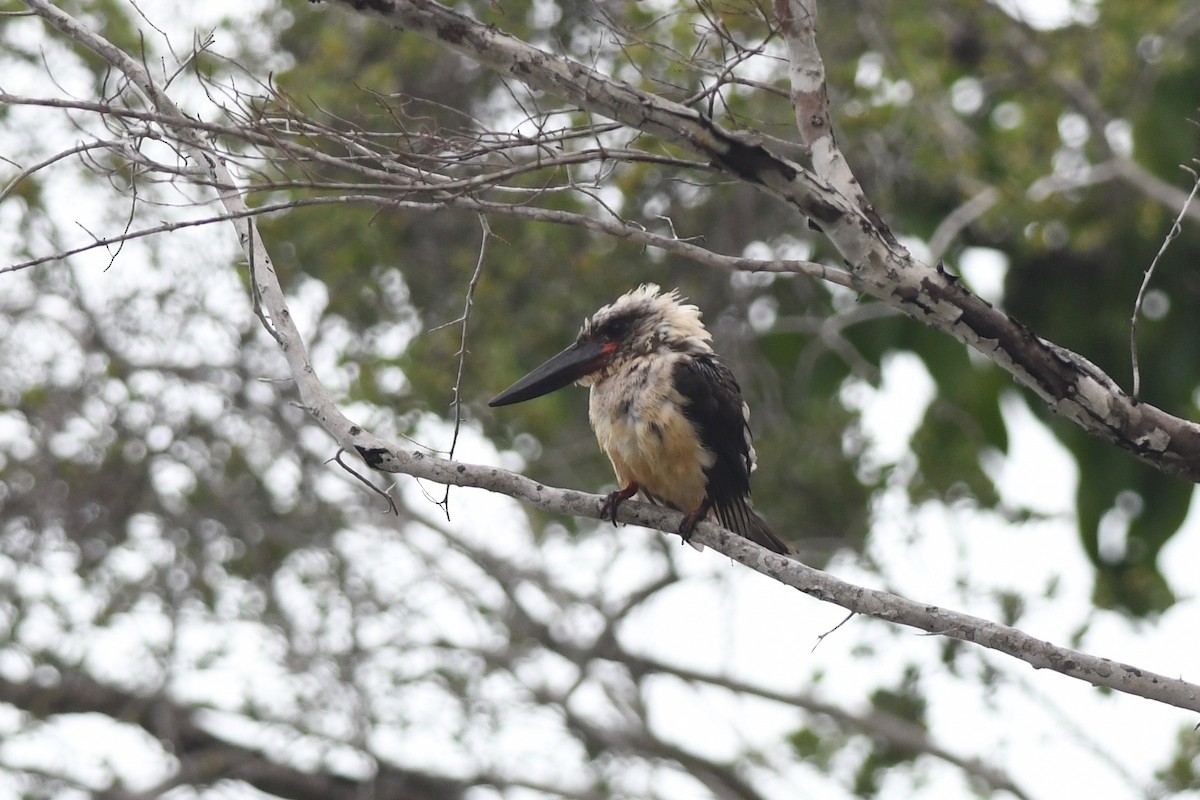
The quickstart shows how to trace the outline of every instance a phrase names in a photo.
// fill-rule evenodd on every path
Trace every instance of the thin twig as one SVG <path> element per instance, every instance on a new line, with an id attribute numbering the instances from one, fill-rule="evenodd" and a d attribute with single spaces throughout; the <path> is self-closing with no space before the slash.
<path id="1" fill-rule="evenodd" d="M 684 257 L 697 263 L 728 271 L 750 271 L 808 275 L 813 278 L 849 288 L 855 288 L 854 278 L 845 271 L 816 262 L 784 259 L 757 259 L 719 254 L 681 238 L 653 233 L 634 222 L 622 219 L 603 219 L 596 216 L 561 210 L 485 201 L 470 197 L 455 196 L 426 201 L 396 199 L 387 196 L 354 194 L 325 197 L 299 198 L 194 220 L 167 223 L 122 235 L 98 239 L 88 244 L 0 268 L 0 273 L 13 272 L 75 255 L 126 239 L 133 239 L 171 231 L 307 206 L 358 204 L 419 211 L 444 209 L 449 207 L 481 213 L 498 214 L 547 223 L 572 225 Z"/>
<path id="2" fill-rule="evenodd" d="M 138 172 L 136 163 L 130 163 L 130 194 L 129 211 L 123 229 L 123 235 L 128 234 L 134 222 L 138 205 L 138 183 L 137 178 Z M 122 251 L 127 240 L 122 235 L 116 248 L 111 254 L 108 265 L 104 269 L 105 273 L 113 266 Z"/>
<path id="3" fill-rule="evenodd" d="M 814 644 L 811 652 L 815 652 L 815 651 L 826 637 L 837 631 L 847 623 L 858 613 L 854 611 L 850 611 L 845 618 L 832 628 L 818 635 L 816 642 Z"/>
<path id="4" fill-rule="evenodd" d="M 368 479 L 342 460 L 341 455 L 347 451 L 343 448 L 339 448 L 333 457 L 324 462 L 334 461 L 347 472 L 370 489 L 384 498 L 388 504 L 388 508 L 384 513 L 390 512 L 397 516 L 399 515 L 397 504 L 388 492 L 376 486 Z"/>
<path id="5" fill-rule="evenodd" d="M 41 161 L 21 170 L 0 192 L 0 202 L 4 202 L 22 181 L 39 171 L 61 160 L 77 154 L 96 149 L 108 149 L 116 146 L 117 142 L 109 140 L 99 140 L 94 142 L 82 143 L 49 156 Z"/>
<path id="6" fill-rule="evenodd" d="M 1138 402 L 1140 398 L 1140 374 L 1137 343 L 1138 324 L 1145 295 L 1155 269 L 1171 242 L 1181 234 L 1183 220 L 1191 203 L 1200 189 L 1200 173 L 1185 165 L 1180 168 L 1191 174 L 1194 180 L 1193 186 L 1184 203 L 1151 263 L 1145 271 L 1141 285 L 1137 294 L 1131 318 L 1130 341 L 1132 373 L 1132 387 L 1131 396 L 1134 402 Z M 1200 159 L 1193 162 L 1200 164 Z"/>
<path id="7" fill-rule="evenodd" d="M 453 395 L 454 423 L 451 444 L 447 452 L 450 459 L 454 458 L 462 421 L 462 394 L 461 390 L 468 350 L 468 334 L 475 293 L 485 262 L 488 242 L 493 235 L 486 216 L 480 213 L 478 217 L 482 230 L 482 236 L 476 265 L 467 288 L 462 316 L 454 322 L 461 322 L 460 346 L 457 353 L 458 361 L 456 378 L 453 387 Z M 447 485 L 440 505 L 449 521 L 450 516 L 449 503 L 451 486 Z"/>

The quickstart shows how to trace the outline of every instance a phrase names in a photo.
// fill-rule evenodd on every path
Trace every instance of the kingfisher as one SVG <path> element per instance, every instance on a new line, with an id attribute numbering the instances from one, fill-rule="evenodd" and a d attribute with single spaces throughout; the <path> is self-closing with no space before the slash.
<path id="1" fill-rule="evenodd" d="M 585 320 L 575 342 L 493 398 L 488 406 L 499 407 L 540 397 L 575 382 L 590 389 L 589 416 L 591 426 L 616 475 L 619 487 L 608 495 L 601 510 L 601 518 L 614 520 L 621 502 L 636 495 L 649 502 L 685 513 L 678 534 L 687 543 L 700 519 L 716 519 L 723 527 L 784 556 L 794 552 L 750 505 L 750 474 L 757 464 L 749 424 L 749 408 L 731 371 L 715 355 L 699 309 L 682 298 L 677 289 L 661 293 L 658 284 L 646 283 L 626 293 Z"/>

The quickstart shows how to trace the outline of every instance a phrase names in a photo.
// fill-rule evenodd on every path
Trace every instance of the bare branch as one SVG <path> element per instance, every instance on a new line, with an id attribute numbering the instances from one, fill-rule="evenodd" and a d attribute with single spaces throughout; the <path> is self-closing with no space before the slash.
<path id="1" fill-rule="evenodd" d="M 788 46 L 790 61 L 791 98 L 799 132 L 810 150 L 814 171 L 863 211 L 869 213 L 869 204 L 838 145 L 828 107 L 828 92 L 823 61 L 816 44 L 817 8 L 815 0 L 775 0 L 776 15 Z"/>
<path id="2" fill-rule="evenodd" d="M 915 262 L 861 210 L 802 169 L 721 128 L 694 111 L 616 83 L 581 66 L 549 56 L 452 11 L 430 3 L 410 4 L 400 1 L 368 12 L 401 24 L 504 71 L 561 94 L 595 111 L 638 123 L 673 142 L 697 149 L 733 175 L 766 189 L 820 222 L 850 262 L 849 281 L 989 354 L 1084 427 L 1130 448 L 1164 469 L 1192 476 L 1198 474 L 1200 459 L 1185 460 L 1200 449 L 1200 436 L 1195 427 L 1130 400 L 1104 375 L 1080 357 L 1049 344 L 958 286 L 952 278 Z M 313 370 L 270 259 L 239 190 L 224 161 L 138 63 L 46 0 L 27 0 L 37 13 L 72 39 L 88 47 L 122 71 L 148 97 L 156 112 L 216 187 L 252 266 L 253 283 L 307 409 L 343 448 L 352 448 L 373 468 L 455 486 L 475 487 L 517 498 L 546 511 L 600 519 L 601 496 L 551 487 L 494 467 L 468 464 L 404 449 L 370 434 L 343 416 Z M 1052 644 L 1011 627 L 849 583 L 763 548 L 713 525 L 703 522 L 696 530 L 697 541 L 806 594 L 853 612 L 996 650 L 1028 663 L 1100 686 L 1200 712 L 1200 686 Z M 620 507 L 618 520 L 664 530 L 677 530 L 681 517 L 677 512 L 629 501 Z M 471 199 L 465 207 L 489 211 L 493 204 Z"/>
<path id="3" fill-rule="evenodd" d="M 995 650 L 1023 661 L 1038 669 L 1048 669 L 1089 683 L 1200 713 L 1200 685 L 1150 672 L 1137 667 L 1052 644 L 1011 627 L 966 614 L 908 600 L 890 593 L 846 583 L 827 573 L 769 551 L 707 521 L 696 528 L 697 542 L 711 547 L 738 562 L 816 598 L 843 607 L 849 611 Z M 552 487 L 495 467 L 468 464 L 437 458 L 418 451 L 396 450 L 367 433 L 358 432 L 358 453 L 374 468 L 459 486 L 480 488 L 517 498 L 545 511 L 600 520 L 604 496 Z M 620 508 L 617 520 L 671 533 L 678 530 L 682 514 L 641 502 L 626 501 Z"/>
<path id="4" fill-rule="evenodd" d="M 954 240 L 971 224 L 990 210 L 1000 199 L 1000 192 L 994 187 L 987 187 L 956 208 L 944 218 L 935 230 L 928 243 L 930 260 L 937 262 L 941 260 Z"/>
<path id="5" fill-rule="evenodd" d="M 198 721 L 196 711 L 163 696 L 143 696 L 98 682 L 79 670 L 60 665 L 56 682 L 47 686 L 42 680 L 16 681 L 0 676 L 0 700 L 44 720 L 59 714 L 99 713 L 138 725 L 167 745 L 179 762 L 183 780 L 210 781 L 217 776 L 227 780 L 241 780 L 265 793 L 300 800 L 355 800 L 372 791 L 378 796 L 423 800 L 462 797 L 467 786 L 459 781 L 378 763 L 375 775 L 358 780 L 329 773 L 311 772 L 276 762 L 252 748 L 233 744 L 208 732 Z M 114 800 L 139 800 L 156 796 L 158 792 L 145 795 L 114 786 L 101 795 Z"/>
<path id="6" fill-rule="evenodd" d="M 952 275 L 912 258 L 873 214 L 801 166 L 769 151 L 754 137 L 731 132 L 699 112 L 619 82 L 569 59 L 551 55 L 437 3 L 404 0 L 367 6 L 347 0 L 334 0 L 338 5 L 440 43 L 444 47 L 594 113 L 613 119 L 709 157 L 717 167 L 793 207 L 824 233 L 843 256 L 853 288 L 887 302 L 909 316 L 974 348 L 1040 397 L 1050 409 L 1097 438 L 1116 445 L 1160 471 L 1200 482 L 1200 425 L 1134 399 L 1085 357 L 1042 339 L 1020 323 L 973 294 Z"/>
<path id="7" fill-rule="evenodd" d="M 1200 187 L 1200 174 L 1187 166 L 1181 167 L 1192 175 L 1194 183 L 1181 208 L 1158 251 L 1145 271 L 1135 301 L 1130 324 L 1130 342 L 1132 377 L 1132 398 L 1137 401 L 1140 394 L 1140 375 L 1137 344 L 1138 325 L 1146 293 L 1156 267 L 1172 241 L 1178 237 L 1182 231 L 1182 223 L 1186 214 Z"/>
<path id="8" fill-rule="evenodd" d="M 462 383 L 468 350 L 468 335 L 476 288 L 483 271 L 488 243 L 493 234 L 486 217 L 481 214 L 479 220 L 482 230 L 482 235 L 476 265 L 467 287 L 462 315 L 450 324 L 461 324 L 460 346 L 457 355 L 458 360 L 456 376 L 452 391 L 453 396 L 454 422 L 451 444 L 447 452 L 449 458 L 454 459 L 462 422 Z M 440 504 L 449 518 L 449 507 L 450 487 L 447 486 L 442 500 Z"/>
<path id="9" fill-rule="evenodd" d="M 686 681 L 726 688 L 733 692 L 759 697 L 802 709 L 812 714 L 827 717 L 845 729 L 885 741 L 891 747 L 906 753 L 927 754 L 953 765 L 978 778 L 995 790 L 1004 790 L 1023 800 L 1028 800 L 1030 795 L 1017 784 L 1013 778 L 1001 770 L 978 759 L 964 757 L 938 742 L 921 726 L 878 709 L 860 713 L 854 713 L 806 693 L 774 691 L 724 676 L 711 674 L 669 664 L 655 659 L 625 654 L 621 657 L 640 672 L 671 675 Z"/>
<path id="10" fill-rule="evenodd" d="M 1200 223 L 1200 207 L 1192 206 L 1188 201 L 1188 193 L 1157 177 L 1141 166 L 1127 158 L 1115 158 L 1112 163 L 1115 174 L 1147 196 L 1162 205 L 1173 209 L 1182 208 L 1191 221 Z"/>
<path id="11" fill-rule="evenodd" d="M 397 516 L 399 515 L 399 510 L 395 499 L 386 491 L 377 487 L 368 479 L 362 475 L 342 460 L 341 456 L 345 451 L 340 448 L 336 454 L 326 461 L 334 461 L 345 471 L 361 483 L 367 487 L 370 491 L 383 497 L 388 505 L 384 513 L 390 513 Z"/>
<path id="12" fill-rule="evenodd" d="M 0 203 L 8 198 L 24 180 L 41 170 L 57 162 L 75 155 L 97 149 L 108 149 L 117 146 L 117 142 L 109 140 L 100 140 L 92 142 L 85 142 L 52 155 L 23 169 L 15 176 L 9 182 L 0 192 Z M 0 98 L 0 102 L 4 102 L 3 98 Z"/>
<path id="13" fill-rule="evenodd" d="M 487 214 L 495 214 L 555 224 L 570 225 L 681 256 L 702 265 L 726 271 L 770 272 L 784 274 L 802 274 L 849 288 L 854 281 L 847 273 L 816 262 L 781 259 L 759 259 L 722 255 L 672 235 L 666 236 L 648 231 L 636 223 L 618 219 L 600 219 L 579 213 L 521 205 L 486 202 L 467 197 L 440 198 L 428 201 L 398 200 L 378 195 L 336 195 L 328 197 L 301 198 L 198 219 L 172 222 L 139 230 L 97 239 L 91 243 L 0 268 L 0 274 L 17 271 L 124 241 L 182 229 L 309 206 L 357 204 L 416 211 L 434 211 L 449 207 Z"/>

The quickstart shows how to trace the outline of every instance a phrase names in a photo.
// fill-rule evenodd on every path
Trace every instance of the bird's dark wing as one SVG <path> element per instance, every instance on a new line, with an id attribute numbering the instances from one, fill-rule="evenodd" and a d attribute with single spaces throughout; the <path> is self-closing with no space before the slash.
<path id="1" fill-rule="evenodd" d="M 755 465 L 746 409 L 738 383 L 728 368 L 711 356 L 701 356 L 696 358 L 680 359 L 673 373 L 675 387 L 685 399 L 684 413 L 695 428 L 702 444 L 714 457 L 714 463 L 705 470 L 707 497 L 723 526 L 778 553 L 789 554 L 791 549 L 750 506 L 750 473 Z"/>
<path id="2" fill-rule="evenodd" d="M 713 465 L 706 470 L 709 500 L 717 507 L 726 507 L 750 495 L 749 475 L 753 464 L 749 434 L 740 388 L 730 370 L 712 356 L 679 359 L 673 375 L 675 387 L 685 399 L 684 413 L 695 428 L 702 444 L 715 458 Z"/>

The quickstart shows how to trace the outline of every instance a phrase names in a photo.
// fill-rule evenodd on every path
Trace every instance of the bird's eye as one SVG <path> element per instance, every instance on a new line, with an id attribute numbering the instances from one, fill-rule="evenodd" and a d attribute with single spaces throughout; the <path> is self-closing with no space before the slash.
<path id="1" fill-rule="evenodd" d="M 612 341 L 624 339 L 630 333 L 631 324 L 628 319 L 616 319 L 605 326 L 602 332 L 605 339 Z"/>

